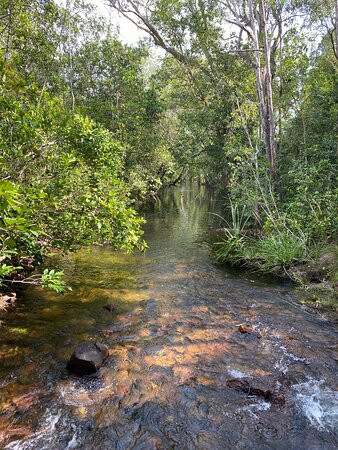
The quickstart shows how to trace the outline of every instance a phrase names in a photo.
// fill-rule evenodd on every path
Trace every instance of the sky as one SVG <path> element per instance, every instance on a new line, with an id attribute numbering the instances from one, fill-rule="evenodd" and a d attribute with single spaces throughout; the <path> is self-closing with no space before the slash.
<path id="1" fill-rule="evenodd" d="M 127 44 L 132 45 L 136 44 L 140 39 L 145 37 L 145 33 L 141 31 L 134 25 L 124 17 L 118 14 L 116 10 L 108 6 L 109 2 L 106 0 L 88 0 L 88 2 L 94 4 L 98 9 L 99 13 L 108 19 L 119 31 L 119 35 L 122 42 Z M 56 3 L 60 5 L 65 5 L 67 0 L 56 0 Z"/>
<path id="2" fill-rule="evenodd" d="M 91 0 L 91 3 L 96 5 L 101 14 L 110 19 L 115 26 L 119 29 L 119 34 L 122 41 L 127 44 L 136 44 L 139 40 L 145 36 L 145 33 L 141 31 L 133 24 L 115 10 L 107 5 L 110 3 L 106 0 Z"/>

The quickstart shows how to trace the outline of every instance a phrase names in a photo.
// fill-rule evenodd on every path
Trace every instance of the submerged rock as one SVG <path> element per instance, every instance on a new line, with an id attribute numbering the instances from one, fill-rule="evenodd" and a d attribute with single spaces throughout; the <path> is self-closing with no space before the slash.
<path id="1" fill-rule="evenodd" d="M 245 393 L 245 394 L 264 398 L 266 400 L 271 402 L 280 404 L 284 404 L 285 400 L 284 396 L 279 392 L 277 392 L 268 380 L 254 380 L 242 378 L 236 378 L 232 379 L 227 379 L 227 386 L 237 391 Z"/>
<path id="2" fill-rule="evenodd" d="M 14 292 L 12 292 L 8 294 L 0 294 L 0 310 L 5 309 L 10 306 L 13 305 L 16 299 L 16 293 Z"/>
<path id="3" fill-rule="evenodd" d="M 238 330 L 242 333 L 248 333 L 253 332 L 253 328 L 251 326 L 244 324 L 240 324 Z"/>
<path id="4" fill-rule="evenodd" d="M 241 324 L 240 326 L 239 324 L 238 330 L 243 334 L 250 334 L 256 336 L 259 340 L 261 337 L 261 335 L 257 332 L 249 325 L 245 324 Z"/>
<path id="5" fill-rule="evenodd" d="M 115 310 L 115 306 L 112 304 L 108 304 L 102 307 L 111 313 L 113 313 Z"/>
<path id="6" fill-rule="evenodd" d="M 227 385 L 232 388 L 238 391 L 242 391 L 249 395 L 253 395 L 262 397 L 267 400 L 271 400 L 273 393 L 271 387 L 265 386 L 260 383 L 253 383 L 246 379 L 240 378 L 242 379 L 231 379 L 227 380 Z"/>
<path id="7" fill-rule="evenodd" d="M 108 348 L 106 345 L 99 343 L 88 343 L 84 342 L 77 345 L 74 352 L 71 357 L 67 364 L 67 368 L 69 371 L 78 375 L 83 375 L 92 374 L 96 372 L 102 365 L 108 355 Z"/>

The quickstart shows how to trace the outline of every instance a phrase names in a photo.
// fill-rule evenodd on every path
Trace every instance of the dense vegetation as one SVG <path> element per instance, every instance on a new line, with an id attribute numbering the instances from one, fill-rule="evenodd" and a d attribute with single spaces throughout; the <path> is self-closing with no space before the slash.
<path id="1" fill-rule="evenodd" d="M 294 279 L 303 280 L 305 263 L 335 252 L 337 201 L 336 165 L 338 112 L 337 101 L 338 13 L 333 0 L 239 0 L 232 2 L 217 0 L 151 0 L 147 2 L 132 0 L 110 0 L 111 7 L 140 27 L 148 38 L 133 48 L 122 43 L 109 23 L 98 15 L 94 7 L 79 0 L 68 0 L 63 7 L 50 0 L 3 0 L 0 6 L 1 35 L 0 68 L 1 153 L 0 164 L 1 260 L 0 280 L 40 283 L 62 291 L 61 273 L 46 270 L 41 277 L 20 275 L 30 263 L 34 265 L 53 249 L 68 251 L 87 244 L 107 242 L 117 248 L 145 248 L 141 229 L 142 219 L 135 213 L 134 204 L 155 195 L 160 188 L 192 176 L 220 191 L 230 208 L 222 241 L 215 249 L 217 260 L 265 272 L 284 273 Z M 335 281 L 333 258 L 329 258 L 323 277 Z M 153 60 L 153 44 L 165 50 L 157 64 Z"/>
<path id="2" fill-rule="evenodd" d="M 61 273 L 47 270 L 42 276 L 25 277 L 27 269 L 34 267 L 47 254 L 56 249 L 68 251 L 90 243 L 109 242 L 117 248 L 131 250 L 145 247 L 140 226 L 142 222 L 133 209 L 133 203 L 158 189 L 168 170 L 170 163 L 162 136 L 157 130 L 160 120 L 161 102 L 154 86 L 143 76 L 143 65 L 148 53 L 143 47 L 133 49 L 121 44 L 113 34 L 107 24 L 95 14 L 92 7 L 81 2 L 73 2 L 65 9 L 50 1 L 9 1 L 1 2 L 0 16 L 2 21 L 1 50 L 0 122 L 1 148 L 0 168 L 1 254 L 0 278 L 22 283 L 40 283 L 61 291 L 64 287 L 60 279 Z"/>

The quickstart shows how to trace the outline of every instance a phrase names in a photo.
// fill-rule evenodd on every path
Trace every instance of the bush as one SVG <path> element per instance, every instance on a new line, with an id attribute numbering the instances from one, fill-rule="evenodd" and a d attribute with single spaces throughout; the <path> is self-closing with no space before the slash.
<path id="1" fill-rule="evenodd" d="M 245 256 L 245 239 L 235 234 L 231 234 L 229 233 L 226 238 L 222 241 L 215 244 L 216 248 L 215 254 L 216 256 L 216 260 L 221 263 L 225 262 L 229 264 L 234 266 L 243 264 L 245 261 L 244 254 Z"/>
<path id="2" fill-rule="evenodd" d="M 288 269 L 294 264 L 306 261 L 308 257 L 307 252 L 306 241 L 303 236 L 297 236 L 289 232 L 281 232 L 263 237 L 254 242 L 253 247 L 256 252 L 254 264 L 256 269 L 263 272 L 278 273 L 282 271 L 288 274 Z"/>
<path id="3" fill-rule="evenodd" d="M 29 214 L 29 209 L 27 203 L 20 198 L 20 190 L 18 186 L 11 182 L 6 180 L 0 180 L 0 229 L 1 233 L 0 246 L 0 289 L 4 284 L 13 283 L 37 284 L 47 287 L 59 293 L 65 292 L 66 286 L 62 280 L 63 272 L 45 269 L 42 275 L 37 274 L 27 277 L 24 276 L 26 270 L 20 264 L 23 260 L 28 259 L 41 260 L 42 253 L 41 248 L 38 242 L 38 236 L 42 234 L 28 218 Z M 12 278 L 13 273 L 20 274 L 18 278 Z"/>

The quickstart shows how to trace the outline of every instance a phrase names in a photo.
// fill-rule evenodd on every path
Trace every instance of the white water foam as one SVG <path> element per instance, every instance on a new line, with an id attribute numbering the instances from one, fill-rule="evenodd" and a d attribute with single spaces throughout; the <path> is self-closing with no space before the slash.
<path id="1" fill-rule="evenodd" d="M 270 403 L 263 400 L 260 401 L 246 406 L 240 409 L 241 411 L 245 411 L 249 413 L 254 419 L 258 420 L 258 416 L 256 413 L 260 411 L 265 411 L 270 409 L 271 405 Z"/>
<path id="2" fill-rule="evenodd" d="M 251 404 L 246 406 L 242 408 L 242 410 L 257 411 L 262 411 L 270 409 L 271 405 L 270 403 L 263 400 L 258 403 Z"/>
<path id="3" fill-rule="evenodd" d="M 280 370 L 280 371 L 285 373 L 288 371 L 290 363 L 293 362 L 306 362 L 306 359 L 304 358 L 297 357 L 297 356 L 291 353 L 289 353 L 285 346 L 279 345 L 278 348 L 282 351 L 282 355 L 279 361 L 278 361 L 274 364 L 274 368 Z"/>
<path id="4" fill-rule="evenodd" d="M 248 376 L 248 375 L 241 371 L 236 369 L 230 369 L 229 371 L 228 369 L 228 374 L 233 377 L 236 378 L 247 378 Z"/>
<path id="5" fill-rule="evenodd" d="M 74 449 L 75 448 L 79 445 L 78 436 L 77 432 L 75 431 L 73 435 L 71 440 L 69 441 L 67 445 L 66 450 L 70 449 Z"/>
<path id="6" fill-rule="evenodd" d="M 324 380 L 319 381 L 311 379 L 309 381 L 292 386 L 296 394 L 296 405 L 300 408 L 311 424 L 313 426 L 320 430 L 328 430 L 338 428 L 338 393 L 324 386 Z"/>
<path id="7" fill-rule="evenodd" d="M 40 430 L 36 432 L 32 435 L 22 440 L 13 441 L 5 447 L 5 449 L 12 450 L 26 450 L 36 448 L 37 441 L 39 444 L 39 449 L 49 449 L 55 428 L 61 417 L 61 411 L 59 411 L 55 414 L 48 412 L 45 417 L 42 421 L 43 425 Z"/>

